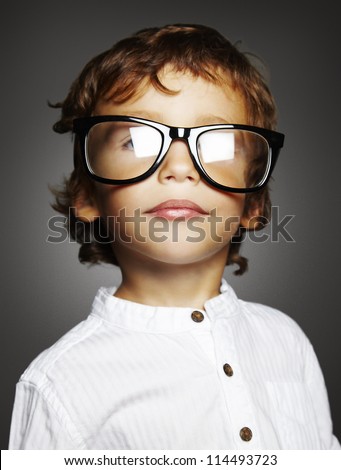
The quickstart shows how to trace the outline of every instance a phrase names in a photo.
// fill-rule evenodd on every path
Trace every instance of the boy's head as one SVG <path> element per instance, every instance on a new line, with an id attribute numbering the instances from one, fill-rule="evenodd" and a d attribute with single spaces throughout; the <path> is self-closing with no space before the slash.
<path id="1" fill-rule="evenodd" d="M 166 85 L 165 74 L 183 75 L 204 81 L 214 86 L 232 90 L 238 98 L 244 117 L 240 123 L 274 130 L 276 122 L 274 101 L 261 75 L 250 63 L 244 54 L 240 53 L 229 41 L 212 28 L 199 25 L 170 25 L 160 28 L 151 28 L 143 30 L 119 42 L 110 49 L 91 60 L 85 67 L 73 84 L 67 97 L 58 107 L 62 107 L 62 118 L 54 125 L 54 131 L 62 133 L 73 130 L 73 119 L 101 114 L 113 114 L 102 110 L 109 109 L 112 103 L 119 109 L 122 104 L 137 102 L 151 87 L 166 96 L 177 96 L 177 90 Z M 79 140 L 76 136 L 74 151 L 75 168 L 64 188 L 56 193 L 55 209 L 69 216 L 69 228 L 71 236 L 81 244 L 79 256 L 81 261 L 91 263 L 105 262 L 117 264 L 117 259 L 111 244 L 107 242 L 107 231 L 103 230 L 103 221 L 101 217 L 92 217 L 91 208 L 95 205 L 90 202 L 96 199 L 96 183 L 89 177 L 83 165 Z M 243 200 L 245 217 L 253 215 L 253 223 L 247 228 L 256 229 L 265 226 L 259 221 L 270 220 L 270 202 L 268 190 L 266 186 L 258 191 L 247 194 Z M 239 264 L 239 275 L 247 268 L 246 259 L 239 255 L 241 236 L 232 239 L 226 264 Z M 69 207 L 82 208 L 81 212 L 83 223 L 77 223 L 77 211 L 69 211 Z M 170 125 L 184 126 L 179 115 L 179 122 Z M 89 217 L 85 217 L 87 204 L 90 208 Z"/>

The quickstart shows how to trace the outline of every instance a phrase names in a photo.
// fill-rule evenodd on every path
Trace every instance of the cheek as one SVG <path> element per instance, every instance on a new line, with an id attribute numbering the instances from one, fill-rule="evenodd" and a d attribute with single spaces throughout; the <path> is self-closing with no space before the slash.
<path id="1" fill-rule="evenodd" d="M 216 205 L 216 209 L 214 209 L 212 213 L 212 217 L 216 215 L 216 221 L 217 229 L 223 237 L 228 239 L 235 234 L 241 224 L 244 211 L 245 203 L 245 194 L 240 194 L 231 193 L 219 199 L 219 204 Z"/>
<path id="2" fill-rule="evenodd" d="M 237 217 L 241 218 L 244 212 L 245 202 L 245 195 L 236 193 L 229 193 L 225 194 L 218 198 L 216 198 L 217 203 L 215 204 L 217 214 L 224 218 Z"/>
<path id="3" fill-rule="evenodd" d="M 133 192 L 129 186 L 118 186 L 100 185 L 97 190 L 96 195 L 96 202 L 99 209 L 100 213 L 103 218 L 110 217 L 115 217 L 119 215 L 123 209 L 126 213 L 133 212 L 138 206 L 138 201 L 139 199 L 136 195 L 132 194 Z"/>
<path id="4" fill-rule="evenodd" d="M 115 240 L 130 241 L 136 238 L 136 233 L 146 236 L 145 229 L 145 224 L 142 219 L 141 214 L 141 202 L 144 200 L 140 190 L 138 192 L 136 186 L 116 186 L 102 185 L 97 192 L 97 204 L 101 216 L 108 232 L 113 236 Z"/>

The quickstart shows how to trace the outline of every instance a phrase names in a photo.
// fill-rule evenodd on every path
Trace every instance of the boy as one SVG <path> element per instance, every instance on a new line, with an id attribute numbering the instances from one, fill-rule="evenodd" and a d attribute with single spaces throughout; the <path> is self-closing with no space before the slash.
<path id="1" fill-rule="evenodd" d="M 242 231 L 259 229 L 263 220 L 269 219 L 270 201 L 267 185 L 283 142 L 284 135 L 275 132 L 275 107 L 272 96 L 260 75 L 242 54 L 214 29 L 198 25 L 171 25 L 147 29 L 123 40 L 87 64 L 62 104 L 62 118 L 53 128 L 58 132 L 75 131 L 74 170 L 62 191 L 57 192 L 55 208 L 66 215 L 72 207 L 69 225 L 71 236 L 81 243 L 79 260 L 90 263 L 106 262 L 118 265 L 122 273 L 122 284 L 117 288 L 101 288 L 95 298 L 90 316 L 37 358 L 24 373 L 17 386 L 10 438 L 10 449 L 335 449 L 341 447 L 333 434 L 326 391 L 321 371 L 310 343 L 292 319 L 270 307 L 241 301 L 222 277 L 226 264 L 237 263 L 241 275 L 247 267 L 247 261 L 239 253 Z"/>

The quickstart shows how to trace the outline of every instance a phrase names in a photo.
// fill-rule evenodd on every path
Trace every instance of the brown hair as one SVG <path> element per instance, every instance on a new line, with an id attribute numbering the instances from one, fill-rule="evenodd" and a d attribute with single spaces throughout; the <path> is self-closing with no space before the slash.
<path id="1" fill-rule="evenodd" d="M 158 28 L 144 29 L 129 37 L 118 42 L 110 49 L 93 58 L 84 68 L 78 77 L 73 83 L 65 100 L 52 106 L 62 109 L 61 119 L 52 127 L 57 133 L 72 132 L 72 122 L 76 117 L 90 116 L 99 100 L 104 99 L 111 99 L 117 102 L 123 102 L 133 97 L 141 88 L 142 83 L 150 83 L 155 87 L 165 93 L 173 93 L 160 82 L 159 75 L 166 65 L 171 65 L 175 71 L 191 73 L 195 77 L 200 77 L 215 83 L 224 84 L 224 77 L 229 79 L 229 83 L 242 94 L 245 102 L 249 124 L 274 129 L 276 124 L 276 111 L 273 98 L 262 76 L 250 62 L 246 55 L 241 52 L 217 31 L 207 26 L 174 24 Z M 79 260 L 84 263 L 96 264 L 102 262 L 117 264 L 111 244 L 102 239 L 100 227 L 103 221 L 99 218 L 92 222 L 79 224 L 74 210 L 70 210 L 82 190 L 91 194 L 93 184 L 83 169 L 78 141 L 75 137 L 74 148 L 74 157 L 75 167 L 69 178 L 65 180 L 62 188 L 52 190 L 56 198 L 53 208 L 67 217 L 70 236 L 81 244 L 79 252 Z M 246 210 L 255 207 L 263 208 L 256 229 L 264 227 L 261 221 L 268 221 L 270 217 L 270 205 L 269 190 L 267 187 L 246 196 Z M 235 274 L 241 274 L 247 270 L 247 259 L 240 255 L 239 251 L 243 236 L 243 228 L 231 241 L 227 264 L 236 263 L 239 267 Z"/>

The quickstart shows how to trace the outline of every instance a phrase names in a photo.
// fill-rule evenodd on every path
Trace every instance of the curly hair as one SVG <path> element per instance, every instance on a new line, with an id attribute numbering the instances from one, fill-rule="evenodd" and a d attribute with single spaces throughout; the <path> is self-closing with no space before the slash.
<path id="1" fill-rule="evenodd" d="M 242 53 L 227 39 L 214 29 L 207 26 L 191 24 L 175 24 L 162 27 L 144 29 L 116 43 L 113 47 L 90 60 L 73 83 L 64 101 L 50 106 L 61 109 L 61 117 L 53 126 L 54 131 L 61 133 L 72 132 L 74 118 L 91 116 L 99 100 L 113 100 L 117 103 L 122 103 L 134 97 L 146 83 L 165 93 L 171 94 L 175 92 L 166 88 L 159 79 L 160 72 L 167 66 L 171 66 L 174 71 L 191 73 L 193 77 L 200 77 L 210 82 L 224 86 L 227 82 L 243 96 L 249 124 L 272 129 L 276 127 L 276 109 L 274 100 L 266 83 L 260 72 L 253 66 L 247 55 Z M 80 243 L 79 260 L 83 263 L 105 263 L 118 264 L 112 246 L 101 238 L 101 226 L 103 222 L 100 218 L 84 224 L 77 224 L 77 215 L 72 206 L 81 192 L 85 190 L 90 195 L 94 184 L 86 174 L 82 164 L 78 138 L 74 135 L 74 169 L 69 178 L 65 179 L 61 188 L 52 188 L 55 200 L 51 207 L 67 217 L 68 230 L 71 238 Z M 245 210 L 257 207 L 261 208 L 259 220 L 254 229 L 263 228 L 270 217 L 271 204 L 269 194 L 269 188 L 266 187 L 257 192 L 246 195 Z M 243 274 L 247 268 L 247 259 L 239 254 L 245 228 L 241 228 L 232 239 L 228 257 L 225 263 L 239 265 L 234 274 Z"/>

